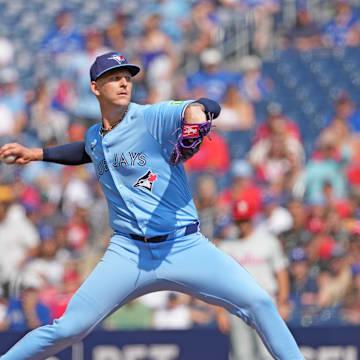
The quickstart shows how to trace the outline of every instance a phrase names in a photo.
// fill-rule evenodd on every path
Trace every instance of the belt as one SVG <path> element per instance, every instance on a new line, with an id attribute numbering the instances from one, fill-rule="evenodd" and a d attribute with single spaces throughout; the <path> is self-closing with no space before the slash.
<path id="1" fill-rule="evenodd" d="M 171 234 L 167 234 L 158 236 L 151 237 L 147 237 L 135 234 L 129 234 L 132 239 L 142 241 L 144 242 L 157 243 L 165 241 Z M 195 222 L 185 227 L 185 232 L 181 235 L 184 236 L 189 235 L 197 232 L 199 223 L 198 221 Z M 174 232 L 177 234 L 178 232 L 179 231 Z"/>

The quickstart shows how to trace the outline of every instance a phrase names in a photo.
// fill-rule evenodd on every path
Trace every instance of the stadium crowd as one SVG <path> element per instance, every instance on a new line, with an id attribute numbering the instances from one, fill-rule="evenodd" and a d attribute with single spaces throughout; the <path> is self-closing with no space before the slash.
<path id="1" fill-rule="evenodd" d="M 210 137 L 206 138 L 199 152 L 185 164 L 201 223 L 201 230 L 207 237 L 232 255 L 261 281 L 273 271 L 285 270 L 285 277 L 273 279 L 270 291 L 276 300 L 278 290 L 284 294 L 278 309 L 289 325 L 301 326 L 341 324 L 360 325 L 360 112 L 346 89 L 333 94 L 331 112 L 309 148 L 304 146 L 302 125 L 288 114 L 283 104 L 287 100 L 276 98 L 276 82 L 263 73 L 263 67 L 271 57 L 291 49 L 300 55 L 320 49 L 339 51 L 358 48 L 360 41 L 360 20 L 357 7 L 344 0 L 328 2 L 328 17 L 321 22 L 313 20 L 307 6 L 310 1 L 298 1 L 295 21 L 289 29 L 278 26 L 283 4 L 278 0 L 207 0 L 203 1 L 137 0 L 116 8 L 103 27 L 94 24 L 78 26 L 71 8 L 59 8 L 33 53 L 32 72 L 24 78 L 17 61 L 20 54 L 10 35 L 0 37 L 0 145 L 14 140 L 28 146 L 48 146 L 83 140 L 87 128 L 99 119 L 98 105 L 89 88 L 89 67 L 96 56 L 109 50 L 120 51 L 144 69 L 135 79 L 134 102 L 149 103 L 172 99 L 180 100 L 205 96 L 221 102 L 222 112 Z M 98 185 L 92 165 L 74 167 L 38 162 L 23 167 L 0 164 L 0 330 L 27 330 L 47 323 L 62 315 L 71 296 L 101 257 L 110 237 L 105 200 Z M 123 307 L 103 322 L 102 327 L 109 329 L 224 327 L 216 308 L 183 294 L 162 292 L 148 295 Z M 247 11 L 252 17 L 248 54 L 243 57 L 231 68 L 219 47 L 219 36 L 233 16 Z M 259 233 L 264 245 L 271 238 L 277 253 L 253 253 L 244 222 L 254 227 L 249 234 Z M 235 152 L 244 138 L 241 134 L 247 135 L 248 148 Z M 243 246 L 232 253 L 227 243 Z"/>

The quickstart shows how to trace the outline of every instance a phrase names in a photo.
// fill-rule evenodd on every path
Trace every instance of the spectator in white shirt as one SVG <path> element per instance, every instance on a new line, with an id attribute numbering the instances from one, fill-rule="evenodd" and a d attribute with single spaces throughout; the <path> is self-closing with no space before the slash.
<path id="1" fill-rule="evenodd" d="M 191 313 L 189 308 L 185 302 L 184 298 L 187 298 L 187 295 L 180 294 L 171 292 L 168 297 L 168 304 L 166 308 L 158 310 L 154 312 L 153 321 L 153 327 L 156 329 L 186 329 L 190 328 L 192 324 L 191 319 Z"/>
<path id="2" fill-rule="evenodd" d="M 11 187 L 6 185 L 1 185 L 0 188 L 0 282 L 4 283 L 8 283 L 17 276 L 22 269 L 26 260 L 37 253 L 37 247 L 40 241 L 38 233 L 35 226 L 27 217 L 24 208 L 15 202 L 15 195 Z"/>
<path id="3" fill-rule="evenodd" d="M 265 228 L 256 228 L 252 220 L 255 213 L 254 209 L 251 203 L 243 199 L 239 199 L 234 205 L 233 217 L 239 234 L 238 238 L 224 241 L 218 246 L 224 251 L 230 255 L 243 266 L 270 295 L 277 304 L 281 316 L 286 319 L 289 312 L 288 302 L 289 290 L 289 282 L 287 269 L 288 261 L 284 254 L 279 240 Z M 230 335 L 232 346 L 232 355 L 234 360 L 247 360 L 251 359 L 268 360 L 273 359 L 254 330 L 248 326 L 240 319 L 234 316 L 229 317 L 225 310 L 218 308 L 218 322 L 220 330 L 224 332 L 230 331 Z"/>

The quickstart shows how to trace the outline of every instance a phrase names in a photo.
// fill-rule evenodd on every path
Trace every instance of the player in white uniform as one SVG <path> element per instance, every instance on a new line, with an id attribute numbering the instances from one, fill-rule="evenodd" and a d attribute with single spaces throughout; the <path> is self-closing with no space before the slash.
<path id="1" fill-rule="evenodd" d="M 219 246 L 221 249 L 230 255 L 250 273 L 261 287 L 268 292 L 271 297 L 277 304 L 281 314 L 286 315 L 289 290 L 289 284 L 287 271 L 288 261 L 281 247 L 280 241 L 269 232 L 264 229 L 256 229 L 252 219 L 255 213 L 250 203 L 245 200 L 238 200 L 234 205 L 233 217 L 239 231 L 239 238 L 234 239 L 224 240 Z M 230 330 L 230 335 L 232 347 L 232 360 L 265 360 L 272 359 L 272 357 L 255 331 L 237 318 L 233 316 L 229 317 L 226 312 L 219 310 L 218 314 L 220 327 L 224 331 Z"/>
<path id="2" fill-rule="evenodd" d="M 182 101 L 169 101 L 152 105 L 141 105 L 130 102 L 132 87 L 132 78 L 141 70 L 137 65 L 129 64 L 120 53 L 109 53 L 98 56 L 90 70 L 91 89 L 99 101 L 103 120 L 88 130 L 84 142 L 43 149 L 27 149 L 18 144 L 6 144 L 0 151 L 2 157 L 17 155 L 16 163 L 23 164 L 33 160 L 41 160 L 76 165 L 90 162 L 94 164 L 100 185 L 106 197 L 110 214 L 110 223 L 114 232 L 104 256 L 72 298 L 63 316 L 52 324 L 33 330 L 2 356 L 1 360 L 41 360 L 82 339 L 110 314 L 124 304 L 144 294 L 160 290 L 181 291 L 226 308 L 257 329 L 275 359 L 284 360 L 304 360 L 295 341 L 270 298 L 244 269 L 229 256 L 215 247 L 199 231 L 198 216 L 187 183 L 183 162 L 198 150 L 204 136 L 210 131 L 212 119 L 219 115 L 221 106 L 209 99 Z"/>

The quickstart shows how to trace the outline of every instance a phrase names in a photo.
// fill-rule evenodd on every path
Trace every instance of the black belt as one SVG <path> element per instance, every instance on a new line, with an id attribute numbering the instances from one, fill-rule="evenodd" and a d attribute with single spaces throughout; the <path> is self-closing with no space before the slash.
<path id="1" fill-rule="evenodd" d="M 143 241 L 144 242 L 157 243 L 165 241 L 168 238 L 169 234 L 152 237 L 149 238 L 147 237 L 135 234 L 130 234 L 130 237 L 135 240 Z M 198 228 L 199 222 L 194 222 L 194 223 L 187 226 L 186 227 L 183 236 L 189 235 L 197 232 Z"/>

